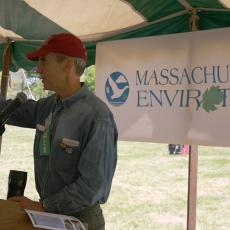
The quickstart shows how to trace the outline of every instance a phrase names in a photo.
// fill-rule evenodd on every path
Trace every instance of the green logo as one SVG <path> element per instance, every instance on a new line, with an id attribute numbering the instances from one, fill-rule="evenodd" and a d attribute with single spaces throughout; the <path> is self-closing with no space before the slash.
<path id="1" fill-rule="evenodd" d="M 203 95 L 203 100 L 202 98 L 201 104 L 202 108 L 207 112 L 209 112 L 217 110 L 217 106 L 215 105 L 219 105 L 222 101 L 223 103 L 224 98 L 224 94 L 219 88 L 219 86 L 212 86 L 211 88 L 206 90 Z"/>

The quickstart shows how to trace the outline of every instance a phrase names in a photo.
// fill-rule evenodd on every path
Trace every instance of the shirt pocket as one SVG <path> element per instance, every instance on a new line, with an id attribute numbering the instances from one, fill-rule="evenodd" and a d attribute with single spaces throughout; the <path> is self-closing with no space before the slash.
<path id="1" fill-rule="evenodd" d="M 80 142 L 77 140 L 67 138 L 63 138 L 59 141 L 58 145 L 58 149 L 55 155 L 55 165 L 56 169 L 60 172 L 64 172 L 71 175 L 71 176 L 75 176 L 78 170 L 78 165 L 80 157 Z"/>

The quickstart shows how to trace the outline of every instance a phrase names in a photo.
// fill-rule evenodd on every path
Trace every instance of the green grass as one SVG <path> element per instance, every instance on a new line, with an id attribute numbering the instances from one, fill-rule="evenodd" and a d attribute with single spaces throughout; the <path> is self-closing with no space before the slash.
<path id="1" fill-rule="evenodd" d="M 118 151 L 118 163 L 109 200 L 103 207 L 106 220 L 106 230 L 151 230 L 155 229 L 164 230 L 186 230 L 187 206 L 188 162 L 188 157 L 180 155 L 169 155 L 166 144 L 143 143 L 133 142 L 119 142 Z M 230 148 L 204 147 L 199 147 L 198 174 L 197 221 L 197 230 L 225 230 L 230 229 L 230 152 Z M 33 168 L 33 159 L 32 155 L 33 147 L 33 139 L 34 131 L 29 129 L 23 129 L 8 126 L 3 138 L 2 151 L 0 159 L 0 180 L 1 184 L 0 191 L 0 198 L 5 198 L 7 190 L 7 178 L 10 169 L 24 170 L 28 172 L 28 180 L 25 195 L 32 199 L 38 200 L 38 196 L 35 190 Z"/>

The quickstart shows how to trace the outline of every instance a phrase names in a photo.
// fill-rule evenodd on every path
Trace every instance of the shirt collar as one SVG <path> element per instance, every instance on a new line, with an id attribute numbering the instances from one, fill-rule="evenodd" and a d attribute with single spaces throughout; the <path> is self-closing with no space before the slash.
<path id="1" fill-rule="evenodd" d="M 62 100 L 60 100 L 60 99 L 56 94 L 56 104 L 59 108 L 59 106 L 67 107 L 67 108 L 72 105 L 72 104 L 77 102 L 79 100 L 83 98 L 85 98 L 85 97 L 89 92 L 89 90 L 87 86 L 83 83 L 81 83 L 81 88 L 72 95 L 69 97 Z"/>

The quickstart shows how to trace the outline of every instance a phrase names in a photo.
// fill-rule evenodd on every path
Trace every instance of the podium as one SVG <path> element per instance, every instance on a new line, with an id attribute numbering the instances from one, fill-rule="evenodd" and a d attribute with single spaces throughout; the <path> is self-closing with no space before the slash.
<path id="1" fill-rule="evenodd" d="M 3 230 L 15 229 L 20 230 L 41 230 L 41 228 L 34 228 L 28 216 L 24 210 L 22 210 L 16 202 L 14 202 L 7 200 L 1 200 L 0 198 L 0 229 Z"/>

